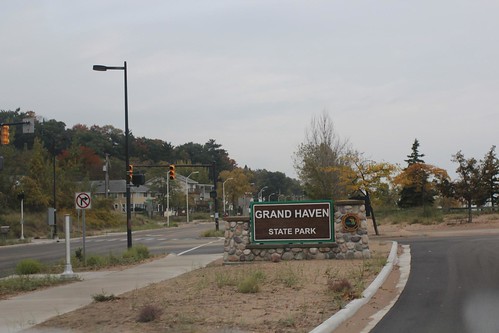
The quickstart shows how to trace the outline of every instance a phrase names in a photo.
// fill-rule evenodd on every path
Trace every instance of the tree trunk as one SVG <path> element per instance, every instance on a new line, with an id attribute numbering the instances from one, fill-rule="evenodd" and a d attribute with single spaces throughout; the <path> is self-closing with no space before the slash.
<path id="1" fill-rule="evenodd" d="M 468 223 L 472 223 L 472 212 L 471 201 L 468 201 Z"/>

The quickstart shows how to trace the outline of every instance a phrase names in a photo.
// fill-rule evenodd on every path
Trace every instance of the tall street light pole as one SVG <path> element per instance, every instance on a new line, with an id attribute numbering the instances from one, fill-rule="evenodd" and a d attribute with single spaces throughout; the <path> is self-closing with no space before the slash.
<path id="1" fill-rule="evenodd" d="M 186 211 L 187 223 L 189 223 L 189 201 L 188 192 L 189 194 L 188 181 L 189 177 L 194 174 L 198 174 L 199 172 L 200 171 L 195 171 L 193 172 L 192 172 L 187 176 L 185 180 L 186 190 Z"/>
<path id="2" fill-rule="evenodd" d="M 125 154 L 126 186 L 126 204 L 127 226 L 127 247 L 130 248 L 132 247 L 132 240 L 131 217 L 131 201 L 130 182 L 130 178 L 128 175 L 128 169 L 130 164 L 129 157 L 129 137 L 128 114 L 128 105 L 127 72 L 127 64 L 125 60 L 123 66 L 114 66 L 94 65 L 92 69 L 96 71 L 119 70 L 124 70 L 124 90 L 125 112 Z"/>
<path id="3" fill-rule="evenodd" d="M 225 216 L 226 212 L 226 206 L 225 189 L 225 183 L 228 181 L 233 180 L 233 178 L 230 178 L 226 179 L 223 183 L 223 213 Z"/>
<path id="4" fill-rule="evenodd" d="M 262 187 L 258 194 L 258 198 L 259 202 L 263 201 L 262 198 L 263 191 L 267 188 L 268 188 L 268 186 L 264 186 L 263 189 Z"/>

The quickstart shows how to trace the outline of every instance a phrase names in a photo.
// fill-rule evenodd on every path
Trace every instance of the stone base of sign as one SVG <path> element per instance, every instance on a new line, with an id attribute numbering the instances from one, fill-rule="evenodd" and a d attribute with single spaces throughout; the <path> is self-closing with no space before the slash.
<path id="1" fill-rule="evenodd" d="M 356 259 L 371 258 L 364 202 L 357 200 L 344 200 L 335 202 L 335 214 L 334 218 L 335 234 L 335 242 L 306 244 L 252 244 L 250 234 L 250 218 L 246 216 L 226 217 L 225 222 L 224 263 L 228 264 L 233 263 L 260 261 L 271 261 L 276 262 L 290 260 L 335 259 Z"/>

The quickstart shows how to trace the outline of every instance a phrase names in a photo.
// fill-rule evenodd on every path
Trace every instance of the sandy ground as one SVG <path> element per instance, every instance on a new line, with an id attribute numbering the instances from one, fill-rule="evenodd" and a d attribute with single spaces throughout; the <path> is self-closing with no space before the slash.
<path id="1" fill-rule="evenodd" d="M 243 333 L 254 332 L 308 332 L 335 313 L 353 297 L 360 294 L 374 278 L 378 271 L 382 258 L 386 258 L 391 247 L 390 239 L 398 240 L 412 236 L 427 237 L 457 235 L 466 235 L 472 233 L 499 233 L 499 215 L 488 215 L 475 218 L 473 224 L 450 220 L 436 225 L 379 225 L 380 236 L 374 236 L 374 230 L 370 230 L 370 245 L 375 258 L 369 261 L 357 260 L 343 260 L 301 261 L 230 266 L 225 266 L 219 262 L 172 279 L 120 295 L 118 299 L 108 302 L 95 303 L 70 313 L 56 317 L 37 326 L 36 330 L 45 329 L 51 332 L 59 329 L 65 332 L 225 332 Z M 342 333 L 359 332 L 370 321 L 369 317 L 390 303 L 397 295 L 396 286 L 400 277 L 396 266 L 387 281 L 369 303 L 358 312 L 352 320 L 348 321 L 335 332 Z M 240 293 L 235 283 L 253 274 L 260 276 L 259 291 L 254 293 Z M 358 289 L 348 292 L 333 293 L 331 286 L 344 278 Z M 149 322 L 140 322 L 139 317 L 145 314 L 155 314 L 156 318 Z"/>

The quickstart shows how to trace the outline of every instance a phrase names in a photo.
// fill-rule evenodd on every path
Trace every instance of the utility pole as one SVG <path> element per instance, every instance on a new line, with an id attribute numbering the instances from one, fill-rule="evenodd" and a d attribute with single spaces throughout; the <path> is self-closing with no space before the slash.
<path id="1" fill-rule="evenodd" d="M 218 208 L 217 189 L 217 180 L 216 165 L 214 161 L 212 164 L 212 173 L 214 185 L 214 209 L 215 221 L 216 231 L 219 231 L 219 215 Z"/>
<path id="2" fill-rule="evenodd" d="M 105 197 L 108 198 L 109 194 L 109 154 L 106 153 L 105 160 L 104 170 L 105 172 Z"/>

